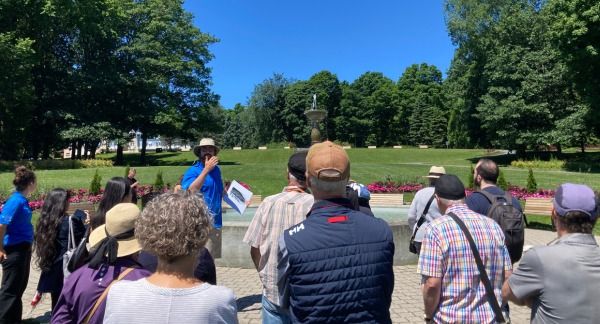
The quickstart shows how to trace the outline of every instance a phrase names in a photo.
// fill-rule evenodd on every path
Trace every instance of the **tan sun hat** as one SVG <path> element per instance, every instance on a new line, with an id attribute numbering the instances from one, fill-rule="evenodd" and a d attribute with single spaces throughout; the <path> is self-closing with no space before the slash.
<path id="1" fill-rule="evenodd" d="M 202 138 L 197 146 L 194 147 L 193 151 L 195 155 L 199 157 L 200 155 L 200 148 L 204 146 L 211 146 L 215 148 L 215 154 L 218 154 L 219 150 L 219 148 L 217 147 L 215 142 L 214 139 L 210 138 Z"/>
<path id="2" fill-rule="evenodd" d="M 330 141 L 326 141 L 321 143 L 317 143 L 311 146 L 307 154 L 306 161 L 306 169 L 308 174 L 324 181 L 339 181 L 349 179 L 350 173 L 350 162 L 347 153 L 341 146 L 337 145 Z"/>
<path id="3" fill-rule="evenodd" d="M 429 171 L 429 174 L 426 176 L 424 177 L 429 178 L 438 178 L 442 175 L 446 174 L 445 168 L 441 166 L 432 166 Z"/>
<path id="4" fill-rule="evenodd" d="M 98 227 L 90 233 L 89 242 L 92 249 L 96 246 L 109 235 L 114 237 L 134 230 L 135 226 L 135 222 L 138 218 L 140 214 L 139 208 L 134 203 L 120 203 L 111 208 L 106 214 L 106 220 L 105 224 Z M 127 256 L 135 253 L 141 251 L 141 246 L 136 238 L 132 234 L 130 237 L 122 239 L 117 239 L 118 247 L 117 257 Z"/>

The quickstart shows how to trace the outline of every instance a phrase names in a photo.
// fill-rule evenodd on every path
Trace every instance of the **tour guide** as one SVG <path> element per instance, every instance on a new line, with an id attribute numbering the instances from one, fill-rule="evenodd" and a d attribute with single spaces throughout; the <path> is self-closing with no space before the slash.
<path id="1" fill-rule="evenodd" d="M 220 169 L 217 165 L 219 161 L 217 156 L 219 149 L 212 138 L 202 138 L 198 146 L 194 147 L 193 153 L 199 158 L 185 173 L 182 180 L 181 185 L 183 189 L 201 193 L 213 217 L 214 229 L 210 232 L 208 241 L 206 247 L 214 258 L 221 258 L 221 252 L 222 203 L 224 188 Z"/>

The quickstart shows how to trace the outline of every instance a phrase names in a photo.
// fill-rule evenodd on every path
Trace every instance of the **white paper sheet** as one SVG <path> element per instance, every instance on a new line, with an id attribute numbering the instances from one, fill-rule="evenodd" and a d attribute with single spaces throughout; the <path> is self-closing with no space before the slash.
<path id="1" fill-rule="evenodd" d="M 247 206 L 247 203 L 249 203 L 253 193 L 244 187 L 239 183 L 237 181 L 233 180 L 230 185 L 227 191 L 227 195 L 224 197 L 224 201 L 234 209 L 241 215 L 245 210 Z"/>

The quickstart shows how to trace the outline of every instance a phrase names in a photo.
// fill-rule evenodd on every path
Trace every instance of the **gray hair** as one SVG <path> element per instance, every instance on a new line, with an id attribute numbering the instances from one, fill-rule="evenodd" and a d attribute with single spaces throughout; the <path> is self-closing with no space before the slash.
<path id="1" fill-rule="evenodd" d="M 340 181 L 325 181 L 321 180 L 316 177 L 311 175 L 310 178 L 310 184 L 311 190 L 316 191 L 320 193 L 337 194 L 344 195 L 345 197 L 346 187 L 348 182 L 348 178 Z"/>
<path id="2" fill-rule="evenodd" d="M 443 205 L 448 206 L 461 203 L 461 204 L 464 203 L 465 200 L 464 199 L 454 200 L 447 199 L 439 197 L 438 198 Z"/>
<path id="3" fill-rule="evenodd" d="M 152 200 L 144 209 L 140 216 L 136 221 L 135 236 L 145 251 L 155 255 L 160 259 L 170 262 L 180 257 L 195 254 L 203 247 L 208 239 L 209 232 L 212 227 L 212 217 L 203 199 L 197 195 L 187 192 L 180 193 L 165 193 Z"/>

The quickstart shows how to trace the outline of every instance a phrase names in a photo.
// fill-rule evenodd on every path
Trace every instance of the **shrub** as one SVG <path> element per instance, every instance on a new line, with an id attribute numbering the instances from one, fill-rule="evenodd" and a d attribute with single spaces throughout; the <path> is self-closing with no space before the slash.
<path id="1" fill-rule="evenodd" d="M 534 177 L 533 172 L 531 168 L 529 168 L 529 169 L 526 188 L 529 193 L 532 193 L 537 191 L 537 183 Z"/>
<path id="2" fill-rule="evenodd" d="M 505 191 L 508 190 L 508 184 L 504 176 L 504 174 L 500 169 L 499 174 L 499 176 L 497 180 L 497 186 L 503 190 Z"/>
<path id="3" fill-rule="evenodd" d="M 537 160 L 539 159 L 524 161 L 526 160 L 516 160 L 511 162 L 511 166 L 519 168 L 527 168 L 550 169 L 562 169 L 566 166 L 566 161 L 553 158 L 549 161 Z"/>
<path id="4" fill-rule="evenodd" d="M 129 174 L 130 168 L 130 167 L 128 164 L 127 167 L 125 169 L 125 173 L 124 177 L 127 178 Z"/>
<path id="5" fill-rule="evenodd" d="M 158 191 L 162 190 L 164 186 L 164 182 L 162 174 L 162 170 L 159 169 L 157 172 L 155 180 L 153 187 L 154 190 Z"/>
<path id="6" fill-rule="evenodd" d="M 101 190 L 101 186 L 102 178 L 99 174 L 97 168 L 96 170 L 91 183 L 89 193 L 93 195 L 95 195 L 99 194 Z"/>
<path id="7" fill-rule="evenodd" d="M 474 168 L 472 164 L 470 167 L 470 171 L 467 178 L 468 178 L 468 184 L 467 189 L 474 189 L 475 187 L 474 182 L 474 178 L 473 176 L 474 172 Z"/>

